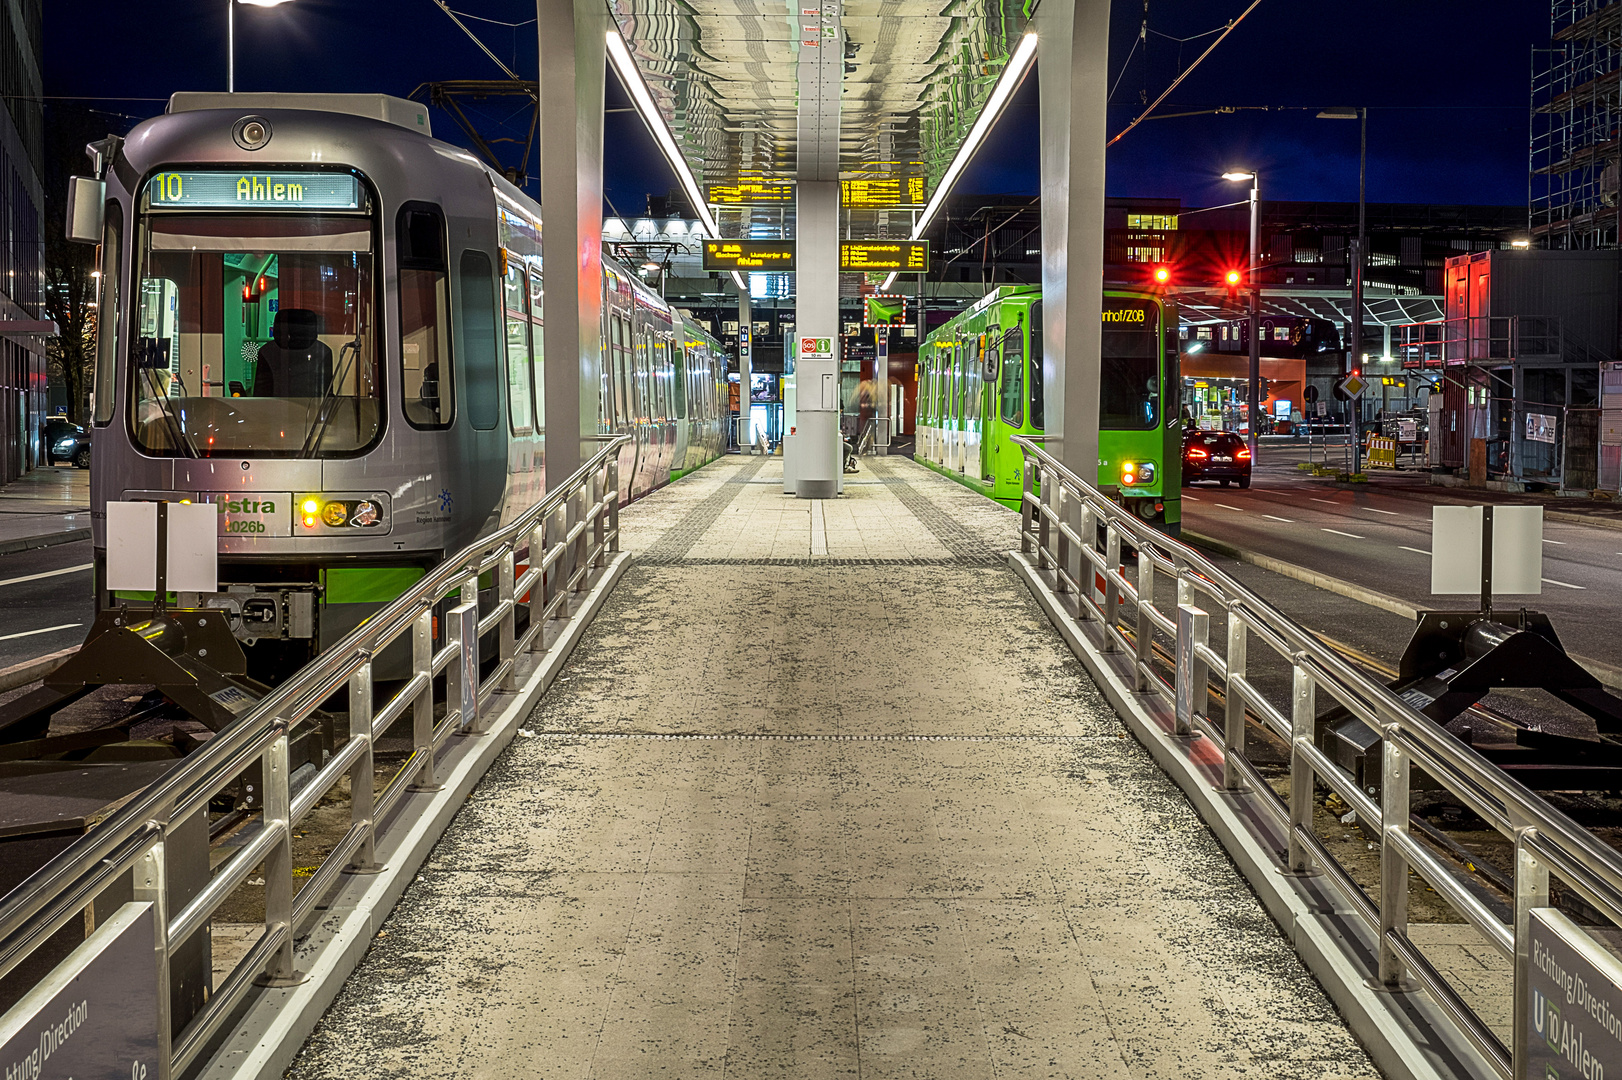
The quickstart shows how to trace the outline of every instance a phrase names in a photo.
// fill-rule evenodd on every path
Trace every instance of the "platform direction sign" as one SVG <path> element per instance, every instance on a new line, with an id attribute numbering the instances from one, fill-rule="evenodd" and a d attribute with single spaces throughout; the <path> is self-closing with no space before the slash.
<path id="1" fill-rule="evenodd" d="M 1554 908 L 1533 908 L 1530 912 L 1526 964 L 1526 990 L 1517 1043 L 1524 1048 L 1525 1073 L 1517 1073 L 1517 1080 L 1544 1080 L 1549 1077 L 1599 1077 L 1608 1071 L 1622 1076 L 1622 964 L 1614 954 Z"/>
<path id="2" fill-rule="evenodd" d="M 703 243 L 703 267 L 706 272 L 741 270 L 755 272 L 783 272 L 795 270 L 795 245 L 794 240 L 760 240 L 706 239 Z"/>
<path id="3" fill-rule="evenodd" d="M 761 180 L 740 180 L 734 183 L 710 184 L 706 186 L 706 199 L 709 204 L 721 206 L 736 205 L 783 205 L 795 203 L 796 187 L 790 184 Z"/>
<path id="4" fill-rule="evenodd" d="M 929 242 L 918 240 L 876 240 L 872 241 L 841 241 L 840 246 L 840 270 L 850 272 L 888 272 L 923 273 L 929 270 Z"/>
<path id="5" fill-rule="evenodd" d="M 927 179 L 922 175 L 896 174 L 869 178 L 841 180 L 842 206 L 851 209 L 885 209 L 922 208 L 928 204 Z"/>

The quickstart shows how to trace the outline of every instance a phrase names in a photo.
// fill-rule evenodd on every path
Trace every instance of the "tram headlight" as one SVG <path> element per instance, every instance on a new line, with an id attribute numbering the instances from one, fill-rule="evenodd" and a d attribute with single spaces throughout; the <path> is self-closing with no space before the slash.
<path id="1" fill-rule="evenodd" d="M 363 500 L 356 503 L 350 516 L 350 525 L 357 527 L 373 527 L 381 522 L 381 507 L 375 502 L 368 500 Z"/>
<path id="2" fill-rule="evenodd" d="M 1128 461 L 1121 464 L 1121 481 L 1123 486 L 1129 486 L 1152 483 L 1156 474 L 1155 465 L 1151 462 L 1134 462 Z"/>
<path id="3" fill-rule="evenodd" d="M 349 507 L 343 502 L 333 501 L 328 503 L 322 508 L 321 515 L 322 519 L 328 526 L 337 527 L 344 525 L 349 519 L 350 514 Z"/>
<path id="4" fill-rule="evenodd" d="M 304 515 L 308 517 L 316 515 L 320 509 L 319 499 L 309 498 L 304 500 L 302 507 Z"/>

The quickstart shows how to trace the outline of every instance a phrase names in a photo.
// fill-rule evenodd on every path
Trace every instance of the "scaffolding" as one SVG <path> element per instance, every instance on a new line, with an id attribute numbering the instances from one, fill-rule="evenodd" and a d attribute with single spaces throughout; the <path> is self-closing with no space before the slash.
<path id="1" fill-rule="evenodd" d="M 1622 0 L 1551 0 L 1551 47 L 1533 50 L 1531 108 L 1529 223 L 1538 245 L 1554 249 L 1612 248 L 1618 245 L 1619 162 L 1622 158 Z"/>

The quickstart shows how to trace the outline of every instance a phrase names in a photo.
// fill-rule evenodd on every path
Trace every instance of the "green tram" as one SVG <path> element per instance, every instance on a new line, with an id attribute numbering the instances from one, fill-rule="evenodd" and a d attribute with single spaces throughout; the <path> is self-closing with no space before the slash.
<path id="1" fill-rule="evenodd" d="M 1002 286 L 930 334 L 920 350 L 916 459 L 1004 504 L 1019 507 L 1024 456 L 1010 436 L 1042 434 L 1046 423 L 1042 370 L 1042 300 L 1039 286 Z M 1181 436 L 1179 356 L 1175 307 L 1155 293 L 1106 290 L 1103 311 L 1099 486 L 1118 490 L 1120 501 L 1137 515 L 1174 535 L 1180 531 Z"/>

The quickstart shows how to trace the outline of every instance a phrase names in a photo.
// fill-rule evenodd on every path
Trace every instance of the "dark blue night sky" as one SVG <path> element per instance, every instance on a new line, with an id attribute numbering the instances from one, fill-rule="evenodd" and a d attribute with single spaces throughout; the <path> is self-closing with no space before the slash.
<path id="1" fill-rule="evenodd" d="M 1261 171 L 1264 198 L 1346 200 L 1356 198 L 1357 128 L 1355 122 L 1314 119 L 1319 106 L 1368 104 L 1370 201 L 1525 204 L 1527 192 L 1528 77 L 1531 47 L 1548 43 L 1548 7 L 1539 3 L 1378 0 L 1339 4 L 1265 0 L 1160 109 L 1164 114 L 1217 106 L 1301 106 L 1305 109 L 1148 120 L 1108 152 L 1110 194 L 1181 197 L 1187 204 L 1224 203 L 1238 194 L 1216 176 L 1231 164 L 1244 163 Z M 404 95 L 432 80 L 502 77 L 499 71 L 430 0 L 298 0 L 277 9 L 238 8 L 238 89 L 382 93 Z M 162 100 L 116 101 L 112 98 L 163 98 L 177 89 L 225 89 L 225 1 L 191 0 L 156 6 L 99 0 L 50 0 L 45 11 L 47 94 L 89 96 L 116 130 L 162 110 Z M 1126 61 L 1143 19 L 1143 0 L 1115 0 L 1110 71 L 1119 81 L 1109 112 L 1113 134 L 1141 111 L 1140 94 L 1153 98 L 1213 39 L 1174 42 L 1215 28 L 1245 9 L 1244 0 L 1150 0 L 1148 46 Z M 1031 77 L 958 190 L 965 193 L 1036 194 L 1036 79 Z M 607 195 L 626 214 L 641 211 L 646 193 L 669 189 L 671 176 L 634 113 L 615 111 L 608 116 Z M 453 0 L 455 10 L 518 25 L 468 21 L 487 44 L 521 75 L 533 73 L 536 62 L 534 8 L 523 0 Z M 522 110 L 492 108 L 482 113 L 516 139 L 524 136 Z M 435 115 L 436 135 L 462 141 L 449 116 Z M 610 106 L 626 104 L 611 82 Z"/>

